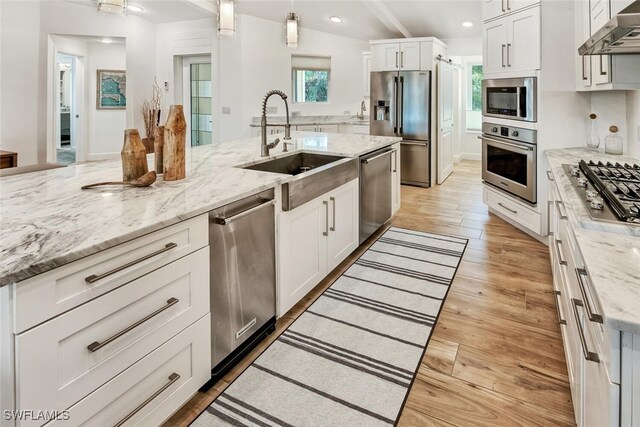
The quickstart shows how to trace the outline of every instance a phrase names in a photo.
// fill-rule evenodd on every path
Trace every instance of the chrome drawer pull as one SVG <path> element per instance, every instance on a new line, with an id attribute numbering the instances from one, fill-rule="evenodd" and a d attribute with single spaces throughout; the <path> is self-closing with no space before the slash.
<path id="1" fill-rule="evenodd" d="M 323 236 L 328 236 L 329 234 L 329 203 L 326 201 L 322 201 L 323 205 L 325 205 L 326 211 L 326 215 L 325 219 L 326 219 L 325 231 L 323 232 Z"/>
<path id="2" fill-rule="evenodd" d="M 560 208 L 561 204 L 564 208 L 564 203 L 561 201 L 556 201 L 556 207 L 558 211 L 560 219 L 565 220 L 568 218 L 566 214 L 563 214 Z"/>
<path id="3" fill-rule="evenodd" d="M 333 203 L 333 225 L 330 229 L 330 231 L 336 231 L 336 200 L 334 197 L 330 197 L 330 201 L 334 202 Z"/>
<path id="4" fill-rule="evenodd" d="M 85 281 L 90 284 L 98 281 L 116 273 L 126 269 L 139 263 L 154 257 L 177 247 L 178 245 L 172 242 L 167 244 L 166 244 L 164 248 L 144 256 L 140 258 L 118 267 L 105 273 L 98 275 L 92 275 L 85 278 Z"/>
<path id="5" fill-rule="evenodd" d="M 562 319 L 560 308 L 560 303 L 558 299 L 561 295 L 561 292 L 559 291 L 553 291 L 555 292 L 556 300 L 556 308 L 558 319 L 558 323 L 561 325 L 565 325 L 567 324 L 566 320 Z"/>
<path id="6" fill-rule="evenodd" d="M 574 314 L 581 343 L 583 354 L 586 360 L 591 361 L 598 363 L 601 361 L 597 353 L 591 352 L 588 349 L 585 336 L 584 331 L 580 322 L 577 308 L 578 306 L 583 307 L 582 301 L 572 298 L 571 301 Z"/>
<path id="7" fill-rule="evenodd" d="M 86 347 L 90 352 L 94 352 L 124 335 L 156 316 L 179 302 L 179 299 L 173 297 L 168 300 L 166 305 L 141 319 L 135 323 L 119 332 L 102 342 L 95 341 Z"/>
<path id="8" fill-rule="evenodd" d="M 547 170 L 546 173 L 549 181 L 555 181 L 555 180 L 551 172 L 552 171 Z"/>
<path id="9" fill-rule="evenodd" d="M 562 241 L 558 239 L 556 239 L 555 242 L 557 251 L 558 251 L 559 264 L 562 265 L 567 265 L 567 261 L 564 258 L 564 256 L 561 245 L 562 245 Z"/>
<path id="10" fill-rule="evenodd" d="M 586 285 L 583 278 L 588 277 L 588 274 L 584 268 L 575 268 L 578 279 L 579 285 L 584 302 L 586 306 L 586 310 L 589 320 L 593 322 L 599 323 L 603 324 L 603 316 L 593 311 L 592 306 L 587 296 Z"/>
<path id="11" fill-rule="evenodd" d="M 114 427 L 119 427 L 123 425 L 134 416 L 147 405 L 177 381 L 180 379 L 180 375 L 174 372 L 168 378 L 169 382 L 164 385 L 152 395 L 143 402 L 125 417 L 117 423 Z"/>
<path id="12" fill-rule="evenodd" d="M 514 214 L 516 214 L 519 212 L 516 210 L 511 209 L 500 202 L 499 201 L 498 205 L 505 209 Z"/>

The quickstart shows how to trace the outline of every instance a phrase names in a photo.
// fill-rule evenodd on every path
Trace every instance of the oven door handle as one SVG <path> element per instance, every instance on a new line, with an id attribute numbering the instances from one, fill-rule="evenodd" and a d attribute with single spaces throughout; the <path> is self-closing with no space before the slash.
<path id="1" fill-rule="evenodd" d="M 533 147 L 525 146 L 509 142 L 499 140 L 483 136 L 478 136 L 478 139 L 491 142 L 495 144 L 499 144 L 511 147 L 521 151 L 525 153 L 526 154 L 531 151 L 533 151 Z"/>

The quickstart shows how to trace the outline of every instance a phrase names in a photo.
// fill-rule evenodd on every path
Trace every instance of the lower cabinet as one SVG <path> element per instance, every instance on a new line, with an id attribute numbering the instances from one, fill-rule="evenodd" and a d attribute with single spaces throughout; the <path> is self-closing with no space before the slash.
<path id="1" fill-rule="evenodd" d="M 279 244 L 279 267 L 280 275 L 278 297 L 278 317 L 282 316 L 288 311 L 323 279 L 358 246 L 359 226 L 359 180 L 355 179 L 291 211 L 282 212 L 279 216 L 280 239 Z"/>
<path id="2" fill-rule="evenodd" d="M 391 146 L 393 150 L 392 155 L 392 178 L 391 183 L 392 187 L 391 191 L 392 199 L 392 214 L 394 214 L 400 209 L 401 205 L 401 178 L 400 174 L 401 156 L 400 142 Z"/>

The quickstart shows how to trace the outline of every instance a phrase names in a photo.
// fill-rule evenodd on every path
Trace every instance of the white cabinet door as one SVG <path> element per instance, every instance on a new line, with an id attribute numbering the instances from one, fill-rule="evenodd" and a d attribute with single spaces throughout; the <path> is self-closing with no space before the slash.
<path id="1" fill-rule="evenodd" d="M 280 280 L 278 296 L 278 315 L 282 316 L 289 310 L 316 285 L 327 275 L 327 246 L 329 203 L 321 198 L 317 198 L 291 211 L 283 212 L 279 217 L 280 235 L 279 252 Z"/>
<path id="2" fill-rule="evenodd" d="M 392 196 L 392 214 L 394 214 L 400 209 L 401 205 L 401 181 L 400 177 L 401 153 L 400 145 L 399 143 L 392 146 L 394 150 L 392 154 L 392 180 L 391 182 L 392 188 L 391 192 Z"/>
<path id="3" fill-rule="evenodd" d="M 372 71 L 392 71 L 400 69 L 400 43 L 387 43 L 385 44 L 376 44 L 371 46 L 372 56 Z"/>
<path id="4" fill-rule="evenodd" d="M 483 5 L 483 21 L 490 20 L 501 16 L 505 11 L 505 0 L 484 0 Z"/>
<path id="5" fill-rule="evenodd" d="M 318 132 L 333 133 L 338 133 L 338 125 L 332 124 L 326 124 L 322 125 L 318 125 L 317 130 Z"/>
<path id="6" fill-rule="evenodd" d="M 508 41 L 507 18 L 490 22 L 483 25 L 483 71 L 485 75 L 506 72 L 506 50 Z"/>
<path id="7" fill-rule="evenodd" d="M 540 6 L 513 14 L 508 17 L 508 37 L 506 61 L 508 70 L 510 71 L 533 70 L 540 69 L 541 59 L 541 21 Z"/>
<path id="8" fill-rule="evenodd" d="M 296 125 L 296 130 L 299 131 L 316 132 L 317 130 L 317 129 L 316 125 L 298 125 L 297 127 Z"/>
<path id="9" fill-rule="evenodd" d="M 509 12 L 517 11 L 524 8 L 540 3 L 540 0 L 505 0 L 506 2 L 506 11 Z"/>
<path id="10" fill-rule="evenodd" d="M 400 70 L 413 71 L 420 70 L 420 42 L 409 42 L 407 43 L 401 43 L 400 48 Z"/>
<path id="11" fill-rule="evenodd" d="M 345 259 L 352 252 L 358 247 L 359 243 L 359 181 L 356 179 L 338 188 L 327 195 L 329 202 L 330 216 L 329 221 L 330 227 L 327 242 L 327 258 L 328 266 L 327 271 L 330 272 Z"/>
<path id="12" fill-rule="evenodd" d="M 589 0 L 590 14 L 590 22 L 591 36 L 606 24 L 610 18 L 610 0 Z"/>
<path id="13" fill-rule="evenodd" d="M 364 52 L 363 55 L 363 96 L 367 99 L 370 95 L 370 79 L 372 55 L 371 52 Z"/>

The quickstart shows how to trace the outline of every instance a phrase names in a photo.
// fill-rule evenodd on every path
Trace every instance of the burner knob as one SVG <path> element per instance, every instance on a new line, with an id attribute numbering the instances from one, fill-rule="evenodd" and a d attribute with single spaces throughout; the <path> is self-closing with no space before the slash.
<path id="1" fill-rule="evenodd" d="M 519 132 L 517 131 L 513 131 L 512 134 L 512 136 L 517 137 L 519 136 Z"/>
<path id="2" fill-rule="evenodd" d="M 580 175 L 580 169 L 577 167 L 572 167 L 570 171 L 570 175 L 573 177 L 579 177 Z"/>
<path id="3" fill-rule="evenodd" d="M 587 178 L 582 177 L 577 179 L 577 183 L 579 187 L 584 187 L 585 189 L 588 185 L 588 181 Z"/>
<path id="4" fill-rule="evenodd" d="M 497 133 L 498 132 L 498 128 L 496 127 L 492 127 L 491 131 L 494 133 Z"/>

